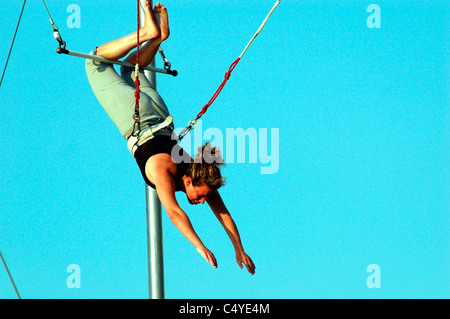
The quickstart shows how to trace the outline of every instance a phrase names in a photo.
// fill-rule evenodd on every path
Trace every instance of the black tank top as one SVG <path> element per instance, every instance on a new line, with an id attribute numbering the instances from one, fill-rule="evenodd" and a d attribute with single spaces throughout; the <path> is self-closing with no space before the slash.
<path id="1" fill-rule="evenodd" d="M 172 140 L 170 136 L 162 135 L 157 135 L 147 142 L 142 145 L 138 147 L 135 153 L 135 158 L 145 182 L 152 188 L 155 189 L 155 185 L 150 182 L 145 173 L 145 167 L 148 160 L 151 156 L 162 153 L 171 155 L 173 150 L 178 157 L 178 155 L 184 160 L 177 164 L 177 174 L 175 180 L 176 190 L 179 190 L 178 187 L 179 182 L 185 174 L 189 166 L 191 157 L 181 148 L 175 140 Z"/>

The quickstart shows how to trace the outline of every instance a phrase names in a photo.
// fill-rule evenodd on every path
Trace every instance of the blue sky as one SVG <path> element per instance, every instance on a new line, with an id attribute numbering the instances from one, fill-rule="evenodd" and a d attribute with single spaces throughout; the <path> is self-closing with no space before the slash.
<path id="1" fill-rule="evenodd" d="M 226 129 L 279 129 L 279 167 L 275 174 L 261 174 L 262 160 L 250 164 L 248 149 L 246 163 L 231 162 L 223 169 L 228 183 L 220 192 L 239 228 L 245 249 L 257 266 L 255 277 L 237 267 L 232 245 L 207 205 L 190 207 L 183 194 L 176 194 L 203 242 L 215 254 L 220 268 L 213 270 L 178 231 L 163 211 L 165 289 L 168 298 L 450 298 L 448 167 L 449 118 L 448 1 L 411 1 L 394 4 L 390 1 L 283 1 L 238 65 L 224 90 L 203 118 L 200 136 L 210 127 L 226 134 Z M 49 21 L 41 1 L 28 0 L 0 94 L 1 106 L 0 205 L 0 248 L 23 298 L 148 298 L 145 200 L 144 181 L 120 134 L 96 100 L 87 82 L 82 59 L 57 55 Z M 229 65 L 237 58 L 275 1 L 199 1 L 183 2 L 168 0 L 164 3 L 170 12 L 171 38 L 162 46 L 179 77 L 158 75 L 158 89 L 175 117 L 175 126 L 184 128 L 214 93 Z M 100 44 L 135 31 L 136 20 L 134 1 L 47 1 L 47 5 L 69 49 L 87 53 Z M 0 63 L 4 65 L 23 1 L 4 2 L 0 8 L 1 24 Z M 380 267 L 381 288 L 368 288 L 366 268 L 373 263 Z M 81 288 L 67 288 L 68 265 L 77 264 L 81 270 Z M 381 8 L 381 28 L 369 28 L 367 7 L 374 2 Z M 0 267 L 0 298 L 16 298 L 5 270 Z M 81 10 L 80 28 L 69 28 L 66 22 L 70 4 L 77 4 Z"/>

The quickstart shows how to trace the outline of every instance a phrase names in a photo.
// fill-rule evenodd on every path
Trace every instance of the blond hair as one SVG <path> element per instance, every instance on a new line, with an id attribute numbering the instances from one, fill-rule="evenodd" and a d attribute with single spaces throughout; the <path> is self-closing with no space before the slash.
<path id="1" fill-rule="evenodd" d="M 219 149 L 216 147 L 212 147 L 208 141 L 206 144 L 198 148 L 198 152 L 194 160 L 190 164 L 185 174 L 187 176 L 192 178 L 193 184 L 195 186 L 201 186 L 205 185 L 212 189 L 217 189 L 225 184 L 225 178 L 221 176 L 220 166 L 225 165 Z"/>

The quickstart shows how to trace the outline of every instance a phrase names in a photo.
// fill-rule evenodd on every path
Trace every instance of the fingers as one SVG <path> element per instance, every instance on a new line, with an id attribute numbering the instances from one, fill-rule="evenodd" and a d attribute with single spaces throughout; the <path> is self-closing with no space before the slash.
<path id="1" fill-rule="evenodd" d="M 255 270 L 256 268 L 252 260 L 248 255 L 245 255 L 241 257 L 243 259 L 238 260 L 238 264 L 242 270 L 242 262 L 246 267 L 246 268 L 250 274 L 254 275 L 255 274 Z"/>
<path id="2" fill-rule="evenodd" d="M 211 253 L 209 254 L 211 254 L 210 259 L 210 264 L 215 268 L 217 268 L 217 260 L 216 260 L 214 255 Z"/>
<path id="3" fill-rule="evenodd" d="M 250 259 L 250 262 L 246 262 L 244 263 L 247 269 L 250 274 L 254 275 L 255 271 L 255 267 L 253 263 L 252 263 Z"/>
<path id="4" fill-rule="evenodd" d="M 204 257 L 208 263 L 209 263 L 215 268 L 217 268 L 217 262 L 214 255 L 209 251 L 205 254 L 205 256 Z"/>
<path id="5" fill-rule="evenodd" d="M 256 268 L 251 259 L 250 258 L 249 263 L 245 263 L 247 269 L 249 273 L 253 275 L 255 274 L 255 270 Z"/>
<path id="6" fill-rule="evenodd" d="M 207 249 L 206 248 L 202 249 L 198 248 L 198 252 L 202 255 L 203 258 L 215 268 L 217 268 L 217 261 L 215 258 L 214 254 Z"/>

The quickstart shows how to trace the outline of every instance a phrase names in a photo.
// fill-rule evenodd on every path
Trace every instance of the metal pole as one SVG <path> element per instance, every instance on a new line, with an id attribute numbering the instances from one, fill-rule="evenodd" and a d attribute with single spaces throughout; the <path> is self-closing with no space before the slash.
<path id="1" fill-rule="evenodd" d="M 162 225 L 162 213 L 160 201 L 155 190 L 145 184 L 146 196 L 147 235 L 148 260 L 149 274 L 149 295 L 150 299 L 164 299 L 164 275 L 163 252 Z M 156 89 L 156 72 L 147 70 L 143 72 L 155 89 Z M 140 25 L 142 28 L 144 21 L 143 0 L 140 0 L 141 6 L 141 16 Z M 155 61 L 154 60 L 151 65 L 154 69 L 155 65 Z M 152 2 L 151 0 L 149 5 L 153 7 Z"/>
<path id="2" fill-rule="evenodd" d="M 165 295 L 164 286 L 164 274 L 163 251 L 162 226 L 162 221 L 161 204 L 157 195 L 156 191 L 147 185 L 146 186 L 147 224 L 148 250 L 149 262 L 149 293 L 150 299 L 164 299 Z"/>

